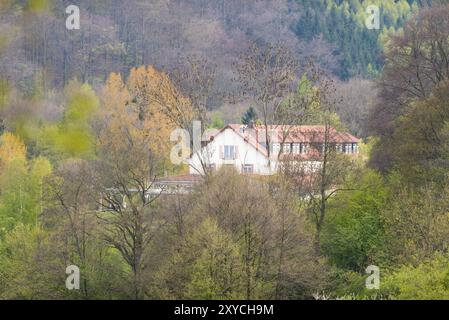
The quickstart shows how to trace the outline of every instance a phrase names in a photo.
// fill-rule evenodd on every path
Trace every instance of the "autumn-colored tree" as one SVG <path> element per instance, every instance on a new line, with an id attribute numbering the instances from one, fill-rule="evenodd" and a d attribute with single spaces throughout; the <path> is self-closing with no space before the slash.
<path id="1" fill-rule="evenodd" d="M 3 172 L 14 158 L 18 158 L 25 159 L 26 155 L 26 147 L 23 141 L 12 133 L 6 132 L 0 138 L 0 174 Z"/>
<path id="2" fill-rule="evenodd" d="M 99 157 L 94 166 L 94 183 L 102 195 L 100 203 L 105 214 L 99 215 L 103 222 L 106 231 L 104 235 L 106 241 L 120 252 L 124 260 L 129 266 L 132 272 L 133 297 L 138 300 L 145 297 L 147 290 L 144 274 L 147 264 L 149 246 L 160 223 L 155 202 L 157 195 L 150 196 L 156 177 L 164 173 L 167 163 L 171 130 L 191 120 L 191 114 L 188 100 L 179 94 L 166 75 L 151 67 L 142 67 L 132 70 L 126 85 L 118 74 L 111 74 L 102 93 L 102 107 L 96 122 L 97 142 L 96 148 Z"/>
<path id="3" fill-rule="evenodd" d="M 57 259 L 55 252 L 51 249 L 51 241 L 48 233 L 41 228 L 29 225 L 25 225 L 20 223 L 3 238 L 0 245 L 0 296 L 3 299 L 60 299 L 64 298 L 64 286 L 61 286 L 65 277 L 64 273 L 65 267 L 63 263 Z"/>
<path id="4" fill-rule="evenodd" d="M 152 66 L 142 67 L 132 69 L 126 85 L 118 74 L 111 74 L 107 82 L 102 96 L 103 106 L 100 116 L 113 122 L 107 125 L 114 131 L 114 126 L 126 125 L 132 122 L 136 124 L 135 133 L 146 137 L 149 146 L 153 152 L 167 157 L 171 146 L 170 141 L 170 132 L 176 128 L 183 128 L 187 129 L 192 126 L 193 114 L 192 107 L 188 99 L 181 94 L 173 84 L 165 73 L 159 72 Z M 109 138 L 112 144 L 114 139 Z"/>
<path id="5" fill-rule="evenodd" d="M 161 135 L 169 136 L 167 132 L 176 127 L 188 129 L 192 126 L 193 115 L 193 109 L 190 100 L 181 93 L 166 74 L 157 70 L 152 66 L 143 66 L 132 69 L 128 78 L 127 85 L 131 98 L 131 103 L 139 110 L 139 120 L 150 119 L 156 131 L 159 131 Z"/>

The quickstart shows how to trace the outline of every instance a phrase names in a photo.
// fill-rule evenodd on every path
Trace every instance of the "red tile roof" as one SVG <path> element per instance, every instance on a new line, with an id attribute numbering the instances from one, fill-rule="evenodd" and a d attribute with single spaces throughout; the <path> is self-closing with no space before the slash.
<path id="1" fill-rule="evenodd" d="M 322 158 L 322 156 L 318 150 L 311 148 L 307 153 L 299 154 L 287 153 L 289 154 L 284 153 L 280 153 L 279 155 L 279 159 L 282 160 L 286 161 L 291 160 L 300 160 L 298 161 L 307 160 L 313 160 L 320 161 Z"/>
<path id="2" fill-rule="evenodd" d="M 240 130 L 245 127 L 245 126 L 237 124 L 229 124 L 228 126 L 223 129 L 229 128 L 228 127 L 232 129 L 247 142 L 251 145 L 257 150 L 263 154 L 263 155 L 268 156 L 268 153 L 265 147 L 259 143 L 257 133 L 255 134 L 249 130 Z"/>
<path id="3" fill-rule="evenodd" d="M 273 142 L 288 142 L 292 143 L 296 142 L 321 143 L 324 141 L 325 127 L 324 125 L 268 125 L 268 132 L 274 132 Z M 348 133 L 340 132 L 333 128 L 330 128 L 329 132 L 330 136 L 330 141 L 336 143 L 357 143 L 361 140 Z M 257 125 L 254 130 L 265 133 L 265 126 L 261 125 Z"/>
<path id="4" fill-rule="evenodd" d="M 281 143 L 285 142 L 290 143 L 322 143 L 324 140 L 325 126 L 321 125 L 268 125 L 268 131 L 273 133 L 271 142 Z M 228 128 L 230 128 L 255 148 L 266 156 L 267 156 L 267 150 L 261 143 L 265 141 L 265 126 L 261 125 L 255 126 L 253 130 L 244 125 L 238 124 L 229 124 L 218 132 L 217 135 Z M 334 143 L 357 143 L 361 140 L 348 133 L 340 132 L 331 127 L 330 132 L 330 141 Z"/>

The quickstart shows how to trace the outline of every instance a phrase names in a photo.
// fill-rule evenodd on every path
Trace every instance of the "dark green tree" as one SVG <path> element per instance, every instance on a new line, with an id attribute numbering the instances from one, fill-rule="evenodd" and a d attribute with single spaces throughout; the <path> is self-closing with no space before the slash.
<path id="1" fill-rule="evenodd" d="M 251 107 L 247 109 L 247 110 L 243 115 L 241 120 L 242 124 L 248 125 L 252 122 L 250 121 L 256 121 L 257 119 L 257 114 L 256 110 L 252 107 Z"/>

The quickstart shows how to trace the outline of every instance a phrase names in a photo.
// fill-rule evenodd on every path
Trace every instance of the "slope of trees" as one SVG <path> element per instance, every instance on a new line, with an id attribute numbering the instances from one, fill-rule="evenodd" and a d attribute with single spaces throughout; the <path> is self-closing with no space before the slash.
<path id="1" fill-rule="evenodd" d="M 436 7 L 422 11 L 415 18 L 408 21 L 402 33 L 391 37 L 386 52 L 386 63 L 383 74 L 379 80 L 379 92 L 377 105 L 372 108 L 369 123 L 370 133 L 380 138 L 374 150 L 372 162 L 377 168 L 386 171 L 391 170 L 395 165 L 397 161 L 394 154 L 399 141 L 392 137 L 396 129 L 413 113 L 417 114 L 421 108 L 414 108 L 413 104 L 420 100 L 422 104 L 442 82 L 448 79 L 447 57 L 449 51 L 447 37 L 449 31 L 448 24 L 448 6 Z M 434 127 L 432 115 L 437 115 L 432 110 L 425 121 L 427 126 Z M 428 135 L 429 133 L 422 132 L 421 135 Z M 436 140 L 434 146 L 439 145 Z"/>
<path id="2" fill-rule="evenodd" d="M 385 34 L 398 30 L 412 13 L 418 10 L 418 1 L 412 0 L 388 1 L 369 1 L 357 0 L 353 1 L 299 0 L 302 5 L 304 12 L 297 24 L 295 30 L 299 37 L 309 40 L 321 33 L 325 40 L 336 45 L 335 53 L 341 57 L 341 68 L 337 74 L 343 78 L 347 78 L 355 75 L 374 76 L 380 71 L 383 65 L 382 57 L 383 45 L 381 41 Z M 380 10 L 380 30 L 369 30 L 365 25 L 365 21 L 368 16 L 366 12 L 368 5 L 377 5 Z"/>
<path id="3" fill-rule="evenodd" d="M 449 153 L 448 4 L 425 1 L 374 1 L 383 8 L 383 31 L 367 33 L 363 29 L 365 1 L 162 1 L 156 1 L 149 5 L 141 1 L 79 2 L 85 12 L 82 31 L 73 33 L 64 29 L 63 0 L 16 1 L 0 2 L 0 219 L 0 299 L 304 299 L 319 298 L 362 299 L 447 299 L 449 201 L 448 161 Z M 229 115 L 247 124 L 252 121 L 284 126 L 307 124 L 320 124 L 325 128 L 320 167 L 313 176 L 306 164 L 284 158 L 279 173 L 269 177 L 243 176 L 226 167 L 200 180 L 189 194 L 147 194 L 159 177 L 185 173 L 186 167 L 170 163 L 171 132 L 178 127 L 192 132 L 192 120 L 201 119 L 203 128 L 224 126 L 224 122 L 211 113 L 219 104 L 242 99 L 248 112 Z M 335 152 L 331 135 L 347 129 L 364 138 L 357 158 Z M 367 290 L 365 283 L 367 265 L 380 266 L 382 276 L 380 290 Z M 70 265 L 81 268 L 80 290 L 65 289 L 66 267 Z M 355 74 L 372 76 L 376 81 L 355 77 L 342 82 L 334 76 L 348 77 Z M 379 58 L 385 44 L 385 61 Z"/>

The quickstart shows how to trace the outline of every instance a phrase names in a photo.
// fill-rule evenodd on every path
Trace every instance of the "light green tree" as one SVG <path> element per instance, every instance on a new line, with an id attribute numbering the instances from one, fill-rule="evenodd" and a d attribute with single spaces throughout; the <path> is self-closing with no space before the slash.
<path id="1" fill-rule="evenodd" d="M 93 153 L 94 137 L 91 130 L 91 121 L 99 105 L 99 100 L 96 94 L 88 84 L 81 84 L 76 81 L 71 81 L 65 89 L 65 98 L 66 102 L 64 114 L 61 120 L 52 124 L 48 124 L 43 127 L 40 135 L 39 144 L 42 149 L 47 149 L 55 158 L 80 157 L 90 157 Z"/>
<path id="2" fill-rule="evenodd" d="M 210 218 L 203 221 L 203 222 L 189 240 L 189 244 L 196 249 L 197 258 L 191 265 L 191 278 L 186 287 L 186 297 L 193 299 L 244 299 L 244 292 L 242 283 L 241 264 L 239 256 L 239 247 L 226 232 L 219 228 L 217 222 Z"/>

